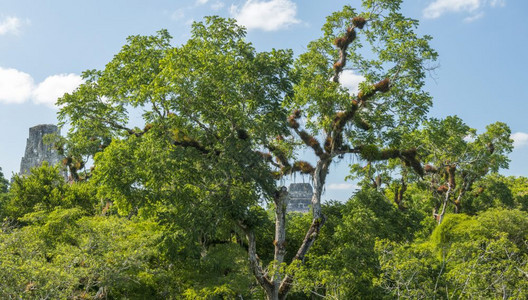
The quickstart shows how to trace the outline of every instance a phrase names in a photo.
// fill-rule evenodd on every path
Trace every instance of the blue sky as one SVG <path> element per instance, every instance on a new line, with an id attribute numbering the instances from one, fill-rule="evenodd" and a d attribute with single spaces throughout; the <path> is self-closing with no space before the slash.
<path id="1" fill-rule="evenodd" d="M 0 141 L 0 166 L 7 177 L 18 170 L 24 150 L 29 127 L 44 123 L 56 123 L 56 109 L 53 104 L 57 97 L 72 90 L 82 82 L 79 76 L 86 69 L 101 69 L 119 50 L 129 35 L 149 35 L 164 27 L 174 36 L 174 45 L 182 44 L 189 36 L 190 24 L 206 15 L 217 15 L 237 18 L 238 22 L 248 28 L 248 39 L 261 51 L 277 48 L 292 48 L 296 54 L 302 53 L 309 41 L 318 37 L 326 16 L 347 4 L 357 6 L 360 1 L 280 0 L 206 0 L 184 1 L 155 0 L 151 1 L 121 0 L 106 1 L 20 0 L 1 0 L 0 5 Z M 440 53 L 439 66 L 428 80 L 427 89 L 434 98 L 434 105 L 429 116 L 440 117 L 457 114 L 469 125 L 481 131 L 491 122 L 505 121 L 512 129 L 515 146 L 510 167 L 502 174 L 528 176 L 528 90 L 524 85 L 528 77 L 525 73 L 528 63 L 528 1 L 500 0 L 406 0 L 402 7 L 404 15 L 420 20 L 419 33 L 433 35 L 432 45 Z M 354 184 L 343 180 L 347 173 L 345 159 L 338 168 L 334 167 L 328 183 L 325 198 L 345 200 L 354 189 Z M 360 78 L 349 73 L 347 85 L 354 86 Z"/>

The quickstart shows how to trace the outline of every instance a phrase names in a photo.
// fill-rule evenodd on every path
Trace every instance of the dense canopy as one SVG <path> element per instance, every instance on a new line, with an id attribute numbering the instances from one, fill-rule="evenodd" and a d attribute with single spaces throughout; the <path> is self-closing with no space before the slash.
<path id="1" fill-rule="evenodd" d="M 258 51 L 245 39 L 246 31 L 232 19 L 209 17 L 193 24 L 190 39 L 183 45 L 173 47 L 169 33 L 163 29 L 153 36 L 133 36 L 103 69 L 84 72 L 84 85 L 58 99 L 60 122 L 69 129 L 66 135 L 46 137 L 64 157 L 62 166 L 41 165 L 26 176 L 16 176 L 9 187 L 0 171 L 0 294 L 1 298 L 134 299 L 306 299 L 311 297 L 338 299 L 400 298 L 525 298 L 527 294 L 527 179 L 500 176 L 497 171 L 508 166 L 507 154 L 513 150 L 509 126 L 499 122 L 489 125 L 486 132 L 479 134 L 455 115 L 442 119 L 426 117 L 433 100 L 424 89 L 427 72 L 435 67 L 436 53 L 429 45 L 430 37 L 416 34 L 418 22 L 399 13 L 401 1 L 364 0 L 361 12 L 348 6 L 328 17 L 320 38 L 308 44 L 306 52 L 295 58 L 291 50 Z M 346 155 L 355 158 L 346 177 L 357 181 L 361 188 L 345 202 L 321 202 L 331 164 L 342 164 Z M 282 185 L 286 176 L 299 173 L 309 176 L 314 188 L 310 214 L 287 212 L 288 192 Z M 342 74 L 352 70 L 364 78 L 357 92 L 346 89 Z M 68 169 L 68 181 L 61 174 L 61 168 Z"/>

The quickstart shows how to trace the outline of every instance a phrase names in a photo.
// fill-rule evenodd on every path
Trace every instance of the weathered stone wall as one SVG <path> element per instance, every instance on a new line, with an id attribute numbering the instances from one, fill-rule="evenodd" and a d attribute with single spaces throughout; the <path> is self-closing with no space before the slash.
<path id="1" fill-rule="evenodd" d="M 61 162 L 61 158 L 57 151 L 52 148 L 52 145 L 48 145 L 43 142 L 43 137 L 47 134 L 60 133 L 56 125 L 46 124 L 31 127 L 29 130 L 29 137 L 26 145 L 25 154 L 21 161 L 20 172 L 21 175 L 28 174 L 31 168 L 41 165 L 45 160 L 51 165 L 55 165 Z"/>
<path id="2" fill-rule="evenodd" d="M 298 212 L 302 212 L 304 213 L 309 212 L 313 193 L 313 189 L 310 183 L 292 183 L 289 187 L 288 192 L 289 197 L 287 209 L 288 212 L 293 211 Z"/>

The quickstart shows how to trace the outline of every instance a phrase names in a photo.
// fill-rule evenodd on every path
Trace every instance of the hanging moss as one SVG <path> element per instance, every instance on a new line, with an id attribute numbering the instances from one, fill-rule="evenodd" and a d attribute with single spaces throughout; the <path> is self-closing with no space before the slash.
<path id="1" fill-rule="evenodd" d="M 347 46 L 351 43 L 353 42 L 356 37 L 356 33 L 354 29 L 355 28 L 349 27 L 347 30 L 346 36 L 346 40 Z"/>
<path id="2" fill-rule="evenodd" d="M 242 140 L 246 140 L 249 139 L 249 135 L 247 131 L 243 129 L 238 129 L 237 132 L 237 137 Z"/>
<path id="3" fill-rule="evenodd" d="M 298 119 L 300 118 L 302 114 L 301 110 L 297 109 L 293 112 L 293 116 L 297 119 Z"/>
<path id="4" fill-rule="evenodd" d="M 342 70 L 343 66 L 342 61 L 339 61 L 335 63 L 334 64 L 333 66 L 334 70 L 338 71 L 338 72 Z"/>
<path id="5" fill-rule="evenodd" d="M 318 141 L 312 136 L 311 136 L 309 140 L 308 145 L 313 148 L 316 147 L 320 147 L 320 145 Z"/>
<path id="6" fill-rule="evenodd" d="M 330 152 L 331 152 L 332 139 L 329 135 L 325 140 L 324 147 L 325 151 L 329 153 Z"/>
<path id="7" fill-rule="evenodd" d="M 303 130 L 302 130 L 298 132 L 298 133 L 301 139 L 302 139 L 304 143 L 313 149 L 317 156 L 321 156 L 325 153 L 324 152 L 319 142 L 317 139 Z"/>
<path id="8" fill-rule="evenodd" d="M 348 110 L 347 111 L 341 112 L 337 112 L 335 117 L 334 118 L 334 129 L 339 129 L 343 128 L 346 124 L 353 116 L 355 112 L 356 111 Z"/>
<path id="9" fill-rule="evenodd" d="M 293 170 L 295 171 L 299 171 L 303 174 L 313 174 L 313 173 L 315 169 L 311 164 L 305 161 L 298 161 L 294 163 Z"/>
<path id="10" fill-rule="evenodd" d="M 448 187 L 446 185 L 442 185 L 438 187 L 437 190 L 438 193 L 444 193 L 448 191 Z"/>
<path id="11" fill-rule="evenodd" d="M 361 129 L 366 131 L 371 129 L 371 125 L 365 120 L 360 118 L 355 118 L 355 122 L 356 126 L 360 128 Z"/>
<path id="12" fill-rule="evenodd" d="M 147 124 L 146 124 L 143 131 L 145 132 L 151 129 L 152 129 L 153 125 L 154 124 L 149 123 Z"/>
<path id="13" fill-rule="evenodd" d="M 269 145 L 268 148 L 272 153 L 275 157 L 276 162 L 284 166 L 290 166 L 290 165 L 286 157 L 285 153 L 284 153 L 279 149 L 272 145 Z"/>
<path id="14" fill-rule="evenodd" d="M 400 155 L 400 151 L 396 149 L 388 149 L 380 151 L 379 158 L 379 160 L 385 160 L 389 159 L 398 158 Z"/>
<path id="15" fill-rule="evenodd" d="M 72 159 L 69 155 L 67 158 L 66 156 L 63 160 L 62 158 L 62 164 L 65 166 L 67 166 L 71 164 L 72 163 Z"/>
<path id="16" fill-rule="evenodd" d="M 291 128 L 296 129 L 298 129 L 300 126 L 295 117 L 296 116 L 290 115 L 287 120 L 288 120 L 288 124 Z"/>
<path id="17" fill-rule="evenodd" d="M 334 41 L 334 45 L 343 51 L 345 51 L 348 46 L 348 45 L 354 41 L 356 37 L 356 33 L 353 27 L 349 27 L 346 32 L 344 36 L 335 39 Z"/>
<path id="18" fill-rule="evenodd" d="M 424 169 L 426 173 L 436 173 L 438 172 L 437 168 L 436 168 L 433 166 L 429 164 L 425 165 Z"/>
<path id="19" fill-rule="evenodd" d="M 375 91 L 384 93 L 385 92 L 389 91 L 390 87 L 390 80 L 387 78 L 384 79 L 375 84 L 374 83 L 374 87 Z"/>
<path id="20" fill-rule="evenodd" d="M 366 23 L 366 20 L 362 17 L 354 17 L 352 20 L 352 24 L 356 27 L 360 29 L 362 29 Z"/>
<path id="21" fill-rule="evenodd" d="M 421 164 L 417 158 L 417 151 L 414 147 L 410 149 L 404 150 L 399 153 L 401 153 L 401 157 L 406 165 L 410 167 L 418 174 L 419 174 L 422 178 L 424 174 L 424 170 Z"/>
<path id="22" fill-rule="evenodd" d="M 382 93 L 386 92 L 390 90 L 390 80 L 387 78 L 384 79 L 366 89 L 364 89 L 359 92 L 357 97 L 359 101 L 364 102 L 369 98 L 373 96 L 376 92 L 380 92 Z"/>
<path id="23" fill-rule="evenodd" d="M 360 152 L 359 154 L 361 158 L 368 161 L 372 161 L 379 160 L 380 156 L 380 152 L 377 146 L 373 145 L 363 145 L 358 148 L 360 148 Z"/>
<path id="24" fill-rule="evenodd" d="M 375 90 L 372 89 L 372 90 L 361 91 L 359 92 L 357 98 L 360 100 L 358 101 L 364 102 L 369 98 L 371 97 L 375 94 Z"/>
<path id="25" fill-rule="evenodd" d="M 339 37 L 334 40 L 334 45 L 339 48 L 341 48 L 345 47 L 346 43 L 346 37 Z"/>
<path id="26" fill-rule="evenodd" d="M 305 131 L 303 130 L 302 130 L 298 132 L 299 137 L 305 142 L 305 144 L 309 145 L 309 142 L 312 136 Z"/>
<path id="27" fill-rule="evenodd" d="M 455 175 L 456 169 L 456 165 L 450 165 L 446 167 L 446 171 L 448 175 L 448 181 L 451 188 L 454 189 L 456 186 Z"/>

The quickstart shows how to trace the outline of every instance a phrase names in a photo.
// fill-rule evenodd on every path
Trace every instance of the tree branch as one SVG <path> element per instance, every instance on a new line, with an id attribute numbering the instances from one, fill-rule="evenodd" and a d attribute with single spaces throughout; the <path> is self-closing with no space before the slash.
<path id="1" fill-rule="evenodd" d="M 339 83 L 339 76 L 346 64 L 347 53 L 347 49 L 350 44 L 355 40 L 356 36 L 355 28 L 362 29 L 366 22 L 365 18 L 359 17 L 355 17 L 352 21 L 354 26 L 348 27 L 346 33 L 341 37 L 335 39 L 334 44 L 338 47 L 339 51 L 339 58 L 334 65 L 335 74 L 332 79 L 334 82 Z"/>

